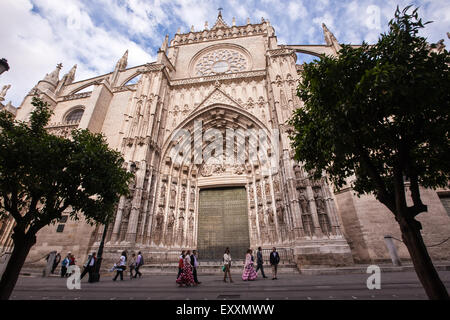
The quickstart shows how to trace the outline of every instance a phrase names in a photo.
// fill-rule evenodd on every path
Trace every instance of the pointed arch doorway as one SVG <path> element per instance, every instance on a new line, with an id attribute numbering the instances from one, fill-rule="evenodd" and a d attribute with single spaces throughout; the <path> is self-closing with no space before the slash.
<path id="1" fill-rule="evenodd" d="M 250 245 L 247 205 L 247 193 L 245 187 L 219 187 L 213 188 L 201 189 L 199 195 L 198 218 L 197 246 L 201 260 L 217 261 L 222 259 L 226 247 L 230 248 L 231 254 L 234 260 L 243 258 Z"/>

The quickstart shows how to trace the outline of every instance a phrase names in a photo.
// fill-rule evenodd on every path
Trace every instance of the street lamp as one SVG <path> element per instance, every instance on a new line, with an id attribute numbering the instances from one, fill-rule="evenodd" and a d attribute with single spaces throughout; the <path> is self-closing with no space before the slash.
<path id="1" fill-rule="evenodd" d="M 0 58 L 0 74 L 4 73 L 4 72 L 9 70 L 10 69 L 6 59 L 2 58 L 1 60 Z"/>
<path id="2" fill-rule="evenodd" d="M 102 237 L 97 254 L 97 262 L 95 265 L 95 269 L 94 273 L 92 277 L 92 281 L 94 282 L 98 282 L 100 279 L 100 271 L 102 260 L 103 251 L 104 247 L 104 244 L 107 232 L 108 226 L 110 224 L 106 223 L 104 226 L 104 229 Z"/>

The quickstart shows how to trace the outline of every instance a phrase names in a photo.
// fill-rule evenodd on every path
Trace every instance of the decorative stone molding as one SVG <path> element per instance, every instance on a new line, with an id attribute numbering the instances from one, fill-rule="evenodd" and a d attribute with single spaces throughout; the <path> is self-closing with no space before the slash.
<path id="1" fill-rule="evenodd" d="M 62 101 L 66 101 L 80 99 L 87 98 L 91 96 L 92 95 L 92 91 L 88 92 L 78 93 L 68 95 L 63 97 L 62 96 Z"/>
<path id="2" fill-rule="evenodd" d="M 126 85 L 114 88 L 113 89 L 112 91 L 115 93 L 125 91 L 136 91 L 137 88 L 137 84 L 134 84 L 130 85 Z"/>
<path id="3" fill-rule="evenodd" d="M 71 135 L 72 130 L 74 130 L 78 128 L 79 123 L 78 122 L 76 123 L 71 123 L 67 124 L 59 123 L 53 123 L 46 127 L 47 131 L 51 134 L 65 138 L 69 138 Z"/>
<path id="4" fill-rule="evenodd" d="M 246 80 L 250 78 L 260 78 L 266 76 L 266 70 L 262 70 L 260 71 L 256 71 L 240 72 L 228 74 L 215 75 L 211 76 L 200 77 L 184 79 L 170 81 L 170 86 L 174 87 L 201 84 L 211 82 L 227 80 L 234 80 L 239 79 Z"/>
<path id="5" fill-rule="evenodd" d="M 262 35 L 267 34 L 267 27 L 266 22 L 259 24 L 251 24 L 243 26 L 234 26 L 230 27 L 222 26 L 209 30 L 204 30 L 200 32 L 191 32 L 184 34 L 176 34 L 174 38 L 171 42 L 171 46 L 175 46 L 185 44 L 202 42 L 233 38 L 249 36 L 254 35 Z"/>

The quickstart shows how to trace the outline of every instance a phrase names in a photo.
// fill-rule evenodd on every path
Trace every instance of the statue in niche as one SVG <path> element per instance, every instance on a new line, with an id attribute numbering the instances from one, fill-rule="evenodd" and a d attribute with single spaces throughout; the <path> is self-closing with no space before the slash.
<path id="1" fill-rule="evenodd" d="M 325 213 L 325 202 L 322 196 L 321 197 L 320 189 L 318 188 L 314 188 L 314 197 L 316 204 L 317 212 L 320 213 Z"/>
<path id="2" fill-rule="evenodd" d="M 259 185 L 259 182 L 256 186 L 256 193 L 258 198 L 260 199 L 262 196 L 260 183 Z"/>
<path id="3" fill-rule="evenodd" d="M 254 193 L 253 186 L 254 185 L 250 184 L 248 189 L 249 191 L 249 198 L 251 203 L 255 202 L 254 201 Z"/>
<path id="4" fill-rule="evenodd" d="M 299 203 L 301 207 L 303 215 L 304 214 L 309 213 L 309 209 L 308 202 L 307 198 L 306 198 L 304 190 L 299 190 Z"/>
<path id="5" fill-rule="evenodd" d="M 270 206 L 267 210 L 268 220 L 269 224 L 272 225 L 274 224 L 274 215 L 273 210 Z"/>
<path id="6" fill-rule="evenodd" d="M 191 188 L 190 198 L 190 202 L 192 206 L 192 210 L 195 202 L 195 188 Z"/>
<path id="7" fill-rule="evenodd" d="M 174 211 L 173 208 L 170 212 L 170 214 L 168 218 L 168 222 L 167 226 L 168 228 L 172 228 L 174 226 L 175 218 Z"/>
<path id="8" fill-rule="evenodd" d="M 161 187 L 160 196 L 160 200 L 162 205 L 164 205 L 166 192 L 166 185 L 164 182 Z"/>
<path id="9" fill-rule="evenodd" d="M 275 179 L 273 180 L 273 184 L 274 192 L 276 193 L 280 192 L 280 184 L 278 180 L 279 179 Z"/>
<path id="10" fill-rule="evenodd" d="M 258 217 L 259 223 L 261 228 L 264 228 L 265 226 L 264 216 L 263 211 L 261 205 L 258 210 Z"/>
<path id="11" fill-rule="evenodd" d="M 189 216 L 188 220 L 188 224 L 189 230 L 191 230 L 192 232 L 194 225 L 194 215 L 192 212 Z"/>
<path id="12" fill-rule="evenodd" d="M 158 212 L 156 216 L 156 229 L 160 230 L 162 227 L 163 222 L 164 218 L 163 208 L 161 207 L 160 207 Z"/>
<path id="13" fill-rule="evenodd" d="M 281 203 L 282 202 L 278 202 L 276 207 L 277 217 L 279 224 L 284 224 L 284 208 Z"/>
<path id="14" fill-rule="evenodd" d="M 267 198 L 270 198 L 270 184 L 267 180 L 265 183 L 265 193 Z"/>
<path id="15" fill-rule="evenodd" d="M 175 207 L 176 192 L 176 188 L 174 184 L 171 185 L 170 198 L 170 207 Z"/>
<path id="16" fill-rule="evenodd" d="M 182 188 L 181 199 L 180 206 L 181 208 L 185 208 L 186 202 L 186 188 L 184 187 Z"/>

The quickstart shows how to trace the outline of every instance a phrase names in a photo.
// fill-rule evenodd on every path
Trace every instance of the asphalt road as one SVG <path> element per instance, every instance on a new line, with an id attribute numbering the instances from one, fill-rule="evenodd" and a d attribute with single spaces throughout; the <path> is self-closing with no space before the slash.
<path id="1" fill-rule="evenodd" d="M 333 299 L 346 300 L 371 300 L 382 299 L 394 300 L 427 299 L 425 293 L 414 272 L 387 272 L 381 274 L 381 289 L 368 290 L 366 283 L 369 274 L 311 275 L 300 275 L 283 274 L 279 276 L 277 280 L 259 278 L 255 281 L 245 282 L 240 279 L 238 274 L 234 274 L 234 283 L 224 283 L 220 276 L 199 274 L 199 279 L 202 283 L 196 287 L 178 287 L 175 282 L 176 275 L 146 275 L 139 279 L 130 280 L 127 276 L 123 281 L 112 281 L 112 274 L 103 275 L 99 283 L 87 283 L 87 276 L 81 281 L 81 289 L 75 289 L 69 290 L 66 283 L 67 279 L 55 277 L 44 278 L 40 277 L 20 277 L 11 296 L 11 300 L 142 300 L 208 300 L 237 299 L 246 300 L 250 299 L 263 300 L 329 300 Z M 447 288 L 450 289 L 450 271 L 441 271 L 440 275 Z"/>

